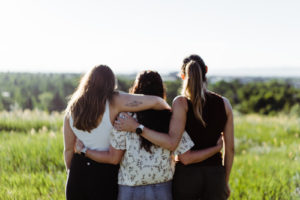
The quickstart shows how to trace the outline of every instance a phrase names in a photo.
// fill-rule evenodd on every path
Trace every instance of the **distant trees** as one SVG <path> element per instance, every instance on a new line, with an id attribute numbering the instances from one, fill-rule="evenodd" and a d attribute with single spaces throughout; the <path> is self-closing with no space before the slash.
<path id="1" fill-rule="evenodd" d="M 300 79 L 272 79 L 268 80 L 262 79 L 239 79 L 217 80 L 209 78 L 208 88 L 228 98 L 233 105 L 234 109 L 242 113 L 250 113 L 273 114 L 281 112 L 300 114 Z M 19 73 L 0 73 L 0 110 L 25 109 L 40 109 L 50 111 L 61 111 L 65 109 L 68 98 L 74 91 L 78 84 L 80 78 L 80 74 L 41 74 Z M 168 80 L 164 81 L 167 92 L 167 100 L 170 105 L 175 96 L 180 93 L 181 84 L 181 80 L 174 78 L 174 80 Z M 134 80 L 125 76 L 118 76 L 118 89 L 127 92 L 132 85 Z"/>
<path id="2" fill-rule="evenodd" d="M 231 102 L 234 106 L 235 109 L 243 113 L 275 114 L 279 112 L 284 112 L 288 113 L 293 109 L 296 113 L 297 105 L 299 108 L 300 100 L 300 88 L 298 88 L 289 80 L 284 79 L 278 80 L 273 79 L 265 81 L 255 81 L 243 83 L 239 80 L 233 80 L 228 82 L 224 81 L 220 81 L 214 84 L 210 84 L 210 89 L 227 97 Z M 300 109 L 299 114 L 300 116 Z"/>
<path id="3" fill-rule="evenodd" d="M 21 109 L 38 109 L 50 111 L 61 111 L 65 108 L 67 101 L 66 97 L 70 95 L 74 90 L 78 83 L 80 76 L 79 74 L 42 74 L 20 73 L 0 73 L 0 110 L 9 110 L 18 108 Z"/>

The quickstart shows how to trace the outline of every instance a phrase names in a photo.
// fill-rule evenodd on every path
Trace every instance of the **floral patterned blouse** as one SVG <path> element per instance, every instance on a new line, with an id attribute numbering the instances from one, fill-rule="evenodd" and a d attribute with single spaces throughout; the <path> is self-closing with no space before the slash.
<path id="1" fill-rule="evenodd" d="M 135 133 L 124 132 L 120 132 L 114 129 L 112 133 L 111 144 L 114 148 L 122 150 L 126 150 L 121 162 L 118 177 L 118 184 L 121 185 L 134 186 L 152 184 L 160 183 L 165 182 L 172 180 L 174 172 L 174 163 L 171 155 L 176 155 L 183 154 L 194 146 L 194 144 L 187 133 L 184 132 L 181 140 L 177 148 L 173 153 L 168 150 L 155 145 L 151 145 L 151 153 L 140 147 L 141 145 L 141 137 Z"/>

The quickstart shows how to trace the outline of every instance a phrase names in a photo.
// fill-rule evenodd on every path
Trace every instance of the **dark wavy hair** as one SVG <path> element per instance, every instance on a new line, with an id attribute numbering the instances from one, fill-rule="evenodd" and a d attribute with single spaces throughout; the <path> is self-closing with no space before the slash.
<path id="1" fill-rule="evenodd" d="M 93 129 L 97 127 L 102 118 L 102 116 L 105 110 L 106 101 L 111 100 L 116 88 L 114 72 L 113 74 L 112 70 L 108 66 L 104 65 L 98 65 L 93 68 L 87 73 L 82 77 L 78 87 L 72 95 L 67 107 L 66 112 L 72 115 L 73 119 L 74 125 L 77 129 L 89 132 Z"/>
<path id="2" fill-rule="evenodd" d="M 137 75 L 137 76 L 132 87 L 129 90 L 130 93 L 139 94 L 150 95 L 154 95 L 165 99 L 166 98 L 166 94 L 162 79 L 158 72 L 150 70 L 146 70 L 141 72 Z"/>
<path id="3" fill-rule="evenodd" d="M 139 73 L 137 76 L 133 86 L 129 91 L 130 93 L 139 94 L 150 95 L 154 95 L 166 99 L 166 94 L 162 79 L 158 72 L 149 70 L 147 70 Z M 164 110 L 160 111 L 156 110 L 147 110 L 145 111 L 136 112 L 138 122 L 142 124 L 147 127 L 157 131 L 167 133 L 168 131 L 171 114 L 170 110 Z M 151 153 L 151 147 L 153 144 L 149 141 L 142 137 L 140 137 L 141 141 L 141 148 L 143 148 L 147 151 Z"/>

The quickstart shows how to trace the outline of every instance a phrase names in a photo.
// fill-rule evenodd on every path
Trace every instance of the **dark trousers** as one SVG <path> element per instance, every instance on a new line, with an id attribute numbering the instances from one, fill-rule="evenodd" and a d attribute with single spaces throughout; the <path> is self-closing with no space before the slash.
<path id="1" fill-rule="evenodd" d="M 66 186 L 66 200 L 98 200 L 100 199 L 105 200 L 113 200 L 117 199 L 118 193 L 118 173 L 119 165 L 115 165 L 99 163 L 78 154 L 74 154 L 73 158 L 72 158 L 70 170 Z"/>
<path id="2" fill-rule="evenodd" d="M 189 165 L 185 166 L 179 162 L 175 169 L 175 173 L 173 179 L 173 188 L 172 188 L 174 200 L 221 200 L 226 199 L 225 186 L 226 188 L 225 177 L 225 168 L 222 166 L 203 166 Z"/>

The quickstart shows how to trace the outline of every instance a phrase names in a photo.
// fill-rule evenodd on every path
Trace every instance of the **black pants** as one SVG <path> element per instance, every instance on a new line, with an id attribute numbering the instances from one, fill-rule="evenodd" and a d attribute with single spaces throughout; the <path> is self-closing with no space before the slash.
<path id="1" fill-rule="evenodd" d="M 226 199 L 225 186 L 226 188 L 225 177 L 225 168 L 222 166 L 201 166 L 189 165 L 185 166 L 180 163 L 176 164 L 175 173 L 173 179 L 173 198 L 176 200 L 221 200 Z"/>
<path id="2" fill-rule="evenodd" d="M 108 164 L 98 163 L 90 159 L 77 154 L 74 154 L 73 158 L 72 158 L 70 170 L 66 186 L 66 200 L 100 200 L 98 199 L 106 200 L 113 200 L 117 199 L 118 193 L 118 173 L 119 165 L 114 165 Z"/>

